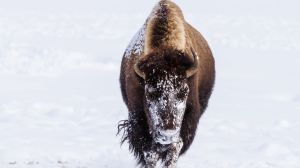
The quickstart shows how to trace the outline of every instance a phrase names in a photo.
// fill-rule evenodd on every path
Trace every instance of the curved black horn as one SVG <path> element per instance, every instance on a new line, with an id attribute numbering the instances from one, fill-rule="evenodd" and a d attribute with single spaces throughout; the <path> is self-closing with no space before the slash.
<path id="1" fill-rule="evenodd" d="M 135 65 L 134 63 L 134 70 L 138 76 L 139 76 L 144 79 L 145 79 L 145 73 L 140 70 L 139 65 L 140 60 L 139 59 Z"/>
<path id="2" fill-rule="evenodd" d="M 198 71 L 199 61 L 198 55 L 195 53 L 193 48 L 191 48 L 191 51 L 193 56 L 194 62 L 192 66 L 186 71 L 186 74 L 188 78 L 192 76 Z"/>

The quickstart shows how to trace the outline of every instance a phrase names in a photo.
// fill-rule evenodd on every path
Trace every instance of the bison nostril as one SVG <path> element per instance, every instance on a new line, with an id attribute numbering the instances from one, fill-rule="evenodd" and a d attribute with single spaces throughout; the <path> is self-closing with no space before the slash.
<path id="1" fill-rule="evenodd" d="M 173 130 L 176 126 L 172 123 L 166 123 L 165 128 L 167 130 Z"/>

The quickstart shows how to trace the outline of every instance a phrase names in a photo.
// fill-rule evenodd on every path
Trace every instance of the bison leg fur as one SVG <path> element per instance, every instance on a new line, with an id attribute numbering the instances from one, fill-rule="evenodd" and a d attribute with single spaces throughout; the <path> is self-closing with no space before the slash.
<path id="1" fill-rule="evenodd" d="M 144 157 L 146 164 L 146 168 L 155 168 L 159 159 L 159 156 L 157 152 L 153 150 L 153 151 L 144 152 Z"/>
<path id="2" fill-rule="evenodd" d="M 168 149 L 166 159 L 164 163 L 164 167 L 167 168 L 176 168 L 176 164 L 179 157 L 180 152 L 183 146 L 183 142 L 181 139 L 179 142 L 171 144 L 171 147 Z"/>

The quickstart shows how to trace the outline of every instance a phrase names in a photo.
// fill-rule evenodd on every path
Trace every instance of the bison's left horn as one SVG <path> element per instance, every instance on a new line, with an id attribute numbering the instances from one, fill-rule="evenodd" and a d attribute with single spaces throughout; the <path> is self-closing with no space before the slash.
<path id="1" fill-rule="evenodd" d="M 145 79 L 145 73 L 141 71 L 141 69 L 139 67 L 139 61 L 134 65 L 134 69 L 137 75 L 144 79 Z"/>
<path id="2" fill-rule="evenodd" d="M 192 54 L 193 56 L 194 62 L 192 66 L 186 71 L 187 78 L 188 78 L 194 75 L 198 70 L 199 62 L 197 54 L 195 53 L 193 49 L 191 49 Z"/>

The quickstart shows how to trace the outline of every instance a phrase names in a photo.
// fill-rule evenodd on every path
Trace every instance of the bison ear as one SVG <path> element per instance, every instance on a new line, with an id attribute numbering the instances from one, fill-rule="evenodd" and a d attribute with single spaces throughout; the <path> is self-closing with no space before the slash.
<path id="1" fill-rule="evenodd" d="M 191 48 L 192 58 L 193 59 L 191 63 L 189 65 L 187 70 L 186 71 L 186 75 L 188 79 L 190 77 L 197 73 L 199 66 L 199 59 L 197 54 L 195 53 L 193 48 Z"/>
<path id="2" fill-rule="evenodd" d="M 146 78 L 146 76 L 143 70 L 144 65 L 145 63 L 143 62 L 146 62 L 141 59 L 140 58 L 134 66 L 134 70 L 137 75 L 144 79 Z"/>

